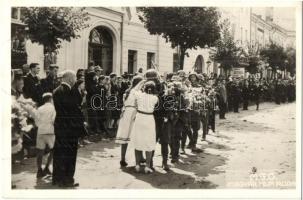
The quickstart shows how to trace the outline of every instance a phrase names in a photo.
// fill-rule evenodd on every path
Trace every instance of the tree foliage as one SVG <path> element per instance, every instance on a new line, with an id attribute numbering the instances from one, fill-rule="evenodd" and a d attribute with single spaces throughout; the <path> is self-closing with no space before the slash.
<path id="1" fill-rule="evenodd" d="M 286 69 L 288 71 L 292 74 L 290 75 L 294 75 L 296 71 L 296 50 L 293 48 L 287 48 L 286 51 L 287 60 Z"/>
<path id="2" fill-rule="evenodd" d="M 166 39 L 166 42 L 171 42 L 172 48 L 179 47 L 180 49 L 180 66 L 182 70 L 184 63 L 184 58 L 188 49 L 197 49 L 198 47 L 203 48 L 207 45 L 209 46 L 213 46 L 215 41 L 220 37 L 220 26 L 218 22 L 220 17 L 219 13 L 216 8 L 210 7 L 141 7 L 137 9 L 139 15 L 139 19 L 143 22 L 149 33 L 155 35 L 155 34 L 160 35 Z"/>
<path id="3" fill-rule="evenodd" d="M 237 42 L 235 41 L 233 36 L 230 30 L 230 24 L 228 20 L 224 20 L 222 24 L 221 36 L 220 39 L 215 42 L 215 46 L 216 50 L 212 57 L 214 58 L 212 59 L 220 63 L 220 65 L 225 71 L 230 69 L 239 65 L 239 56 L 242 51 L 242 48 L 238 46 Z"/>
<path id="4" fill-rule="evenodd" d="M 260 50 L 259 45 L 253 45 L 247 44 L 247 54 L 246 54 L 248 61 L 248 67 L 247 65 L 246 69 L 249 73 L 254 74 L 256 73 L 261 69 L 259 68 L 261 63 L 260 54 L 259 56 Z"/>
<path id="5" fill-rule="evenodd" d="M 274 73 L 275 72 L 278 70 L 284 70 L 285 68 L 285 62 L 287 57 L 286 52 L 285 52 L 283 47 L 273 42 L 271 42 L 271 43 L 260 51 L 260 54 L 263 60 L 265 60 L 269 65 L 272 69 Z"/>
<path id="6" fill-rule="evenodd" d="M 48 51 L 53 52 L 60 48 L 61 41 L 71 41 L 72 38 L 77 38 L 80 36 L 78 32 L 89 25 L 85 23 L 89 18 L 87 12 L 84 12 L 84 8 L 60 7 L 25 7 L 24 10 L 24 17 L 22 20 L 28 27 L 27 31 L 29 39 L 34 43 L 38 43 L 44 46 Z"/>

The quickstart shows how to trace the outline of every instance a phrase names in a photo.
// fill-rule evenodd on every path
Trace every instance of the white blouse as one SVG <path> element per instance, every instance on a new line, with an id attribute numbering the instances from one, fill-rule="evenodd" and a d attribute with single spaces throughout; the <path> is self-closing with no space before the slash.
<path id="1" fill-rule="evenodd" d="M 145 93 L 141 91 L 135 91 L 134 94 L 138 110 L 141 111 L 149 113 L 151 113 L 153 112 L 156 105 L 158 101 L 158 97 L 154 95 Z"/>

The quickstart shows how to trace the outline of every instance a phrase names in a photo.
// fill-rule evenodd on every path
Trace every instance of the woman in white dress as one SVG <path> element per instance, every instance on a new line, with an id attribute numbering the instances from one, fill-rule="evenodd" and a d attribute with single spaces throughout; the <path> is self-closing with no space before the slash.
<path id="1" fill-rule="evenodd" d="M 116 144 L 117 143 L 121 144 L 121 158 L 120 165 L 121 167 L 125 167 L 129 164 L 125 161 L 126 150 L 127 152 L 128 142 L 130 141 L 130 137 L 135 119 L 137 110 L 135 103 L 135 91 L 140 90 L 142 87 L 144 83 L 143 81 L 143 77 L 139 76 L 135 76 L 133 79 L 131 87 L 126 91 L 123 98 L 124 98 L 124 105 L 122 109 L 122 112 L 117 132 L 116 140 Z"/>
<path id="2" fill-rule="evenodd" d="M 140 160 L 138 155 L 140 151 L 146 151 L 146 165 L 144 169 L 145 173 L 149 173 L 153 172 L 151 165 L 152 153 L 155 149 L 156 145 L 156 135 L 155 120 L 153 115 L 154 109 L 158 101 L 158 97 L 155 95 L 156 89 L 155 83 L 152 81 L 148 81 L 144 83 L 143 91 L 139 91 L 135 92 L 135 98 L 137 105 L 137 112 L 136 117 L 132 131 L 131 140 L 132 145 L 135 149 L 136 155 L 136 166 L 135 168 L 138 173 L 140 170 Z"/>

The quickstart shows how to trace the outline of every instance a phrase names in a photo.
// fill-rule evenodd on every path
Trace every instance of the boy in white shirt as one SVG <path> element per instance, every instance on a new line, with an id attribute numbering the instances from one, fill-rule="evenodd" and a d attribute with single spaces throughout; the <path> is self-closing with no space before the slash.
<path id="1" fill-rule="evenodd" d="M 37 178 L 41 178 L 46 175 L 51 175 L 51 173 L 49 169 L 49 165 L 51 164 L 53 156 L 53 154 L 52 150 L 54 146 L 55 139 L 54 128 L 54 124 L 56 113 L 55 108 L 53 104 L 52 94 L 50 93 L 46 93 L 42 96 L 44 104 L 41 106 L 36 110 L 32 108 L 28 108 L 29 111 L 33 117 L 38 128 L 37 139 L 36 138 L 37 158 L 37 168 L 38 166 Z M 49 150 L 49 155 L 44 170 L 42 170 L 42 163 L 45 150 Z"/>

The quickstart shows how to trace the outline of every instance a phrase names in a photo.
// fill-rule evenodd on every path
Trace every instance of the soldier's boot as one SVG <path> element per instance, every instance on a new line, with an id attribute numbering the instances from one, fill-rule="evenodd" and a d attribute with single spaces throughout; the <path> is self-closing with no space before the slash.
<path id="1" fill-rule="evenodd" d="M 162 168 L 166 171 L 169 171 L 170 169 L 167 162 L 167 158 L 163 158 L 162 164 Z"/>

